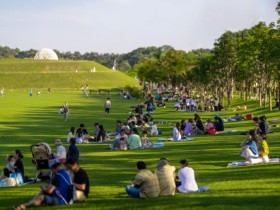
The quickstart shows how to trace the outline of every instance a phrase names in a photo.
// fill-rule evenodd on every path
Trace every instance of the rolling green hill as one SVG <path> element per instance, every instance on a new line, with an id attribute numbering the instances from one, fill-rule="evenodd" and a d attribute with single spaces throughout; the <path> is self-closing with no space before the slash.
<path id="1" fill-rule="evenodd" d="M 83 84 L 88 84 L 91 89 L 98 89 L 102 88 L 106 89 L 117 88 L 122 88 L 127 85 L 134 86 L 138 86 L 137 82 L 132 78 L 121 72 L 112 70 L 98 63 L 89 61 L 50 61 L 28 60 L 6 59 L 0 61 L 0 88 L 11 89 L 40 88 L 49 88 L 69 89 L 78 88 Z M 94 67 L 96 71 L 93 72 Z"/>

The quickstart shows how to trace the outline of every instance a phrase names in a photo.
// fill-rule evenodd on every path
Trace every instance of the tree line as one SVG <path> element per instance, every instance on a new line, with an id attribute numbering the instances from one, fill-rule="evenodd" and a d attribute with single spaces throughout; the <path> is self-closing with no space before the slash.
<path id="1" fill-rule="evenodd" d="M 120 54 L 108 53 L 100 54 L 96 52 L 91 52 L 81 53 L 77 51 L 73 52 L 68 51 L 66 52 L 61 52 L 55 48 L 55 51 L 59 59 L 70 60 L 84 60 L 95 61 L 111 69 L 116 64 L 115 68 L 122 71 L 127 72 L 132 69 L 134 65 L 144 58 L 154 57 L 162 51 L 173 49 L 171 46 L 164 45 L 166 46 L 154 47 L 139 48 L 132 51 L 128 53 Z M 0 58 L 6 58 L 29 59 L 33 59 L 38 50 L 33 49 L 22 51 L 18 48 L 13 49 L 6 46 L 0 46 Z"/>
<path id="2" fill-rule="evenodd" d="M 194 91 L 199 92 L 203 95 L 210 92 L 216 96 L 222 101 L 225 96 L 227 99 L 227 105 L 230 106 L 234 92 L 238 92 L 245 101 L 253 96 L 259 101 L 260 106 L 266 106 L 268 100 L 270 111 L 272 108 L 273 97 L 279 97 L 280 67 L 280 27 L 274 23 L 267 24 L 260 22 L 251 28 L 236 32 L 228 31 L 224 33 L 215 41 L 213 49 L 209 50 L 205 49 L 193 50 L 189 52 L 171 49 L 160 53 L 156 57 L 144 59 L 133 67 L 133 71 L 137 74 L 140 80 L 150 83 L 166 84 L 167 83 L 173 87 L 182 87 L 189 96 Z"/>

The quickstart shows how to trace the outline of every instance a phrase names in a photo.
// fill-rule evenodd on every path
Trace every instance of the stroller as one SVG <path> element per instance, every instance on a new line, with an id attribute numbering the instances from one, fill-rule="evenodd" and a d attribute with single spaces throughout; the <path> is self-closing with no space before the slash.
<path id="1" fill-rule="evenodd" d="M 37 171 L 36 174 L 35 182 L 39 180 L 38 179 L 42 180 L 46 180 L 46 181 L 50 180 L 52 173 L 51 175 L 50 164 L 50 160 L 52 155 L 50 146 L 46 143 L 45 142 L 42 142 L 35 144 L 30 147 L 32 154 L 33 158 L 32 161 L 36 166 Z M 42 170 L 46 170 L 48 171 L 46 174 L 42 172 L 44 171 Z"/>

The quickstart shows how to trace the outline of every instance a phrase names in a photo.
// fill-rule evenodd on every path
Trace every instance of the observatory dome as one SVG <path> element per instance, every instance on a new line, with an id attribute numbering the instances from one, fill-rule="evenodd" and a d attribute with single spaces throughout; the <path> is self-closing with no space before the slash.
<path id="1" fill-rule="evenodd" d="M 58 60 L 57 54 L 52 50 L 50 49 L 44 48 L 37 52 L 34 58 L 34 59 L 43 60 Z"/>

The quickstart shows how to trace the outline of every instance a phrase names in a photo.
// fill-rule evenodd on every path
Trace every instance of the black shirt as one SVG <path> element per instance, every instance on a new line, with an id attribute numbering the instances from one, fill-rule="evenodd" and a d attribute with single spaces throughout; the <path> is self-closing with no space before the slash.
<path id="1" fill-rule="evenodd" d="M 17 173 L 21 173 L 23 178 L 24 176 L 24 167 L 22 162 L 21 159 L 17 159 L 14 165 L 16 167 L 15 172 Z"/>
<path id="2" fill-rule="evenodd" d="M 89 191 L 89 180 L 86 172 L 81 168 L 80 167 L 79 171 L 74 174 L 74 178 L 73 182 L 77 184 L 86 184 L 86 186 L 84 192 L 85 196 L 88 197 Z"/>

